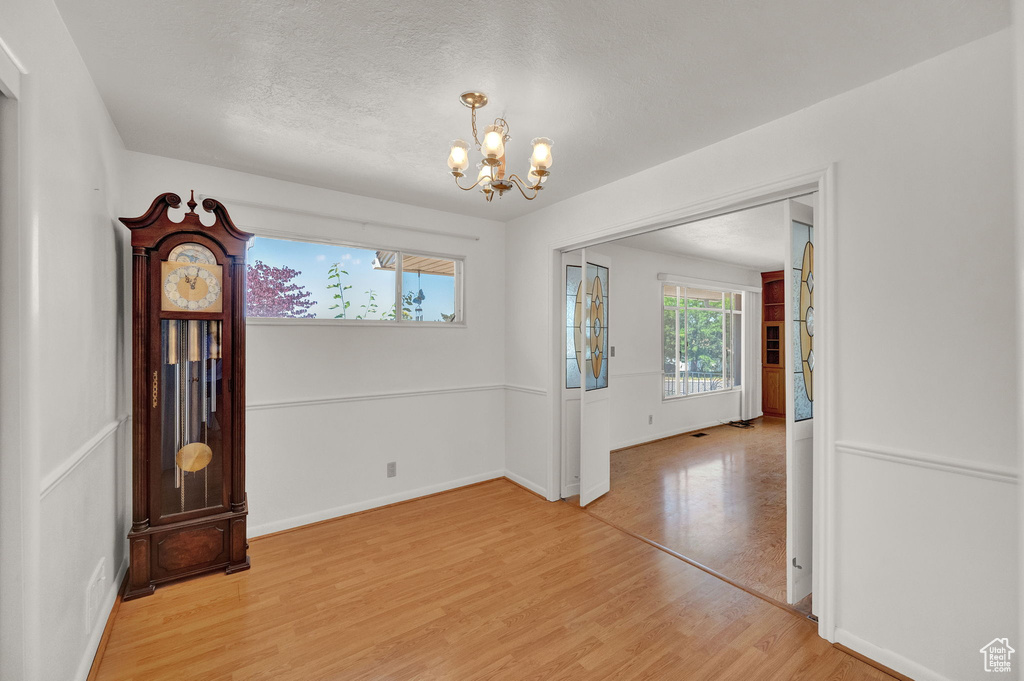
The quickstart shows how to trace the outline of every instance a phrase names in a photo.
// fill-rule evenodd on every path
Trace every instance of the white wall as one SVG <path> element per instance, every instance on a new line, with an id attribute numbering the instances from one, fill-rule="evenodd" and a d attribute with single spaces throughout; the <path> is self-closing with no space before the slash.
<path id="1" fill-rule="evenodd" d="M 669 212 L 835 164 L 835 367 L 834 440 L 825 446 L 840 475 L 834 533 L 836 581 L 835 638 L 919 679 L 980 679 L 979 648 L 996 636 L 1017 637 L 1016 465 L 1015 316 L 1009 313 L 1014 288 L 1011 34 L 1004 31 L 727 140 L 511 222 L 508 227 L 508 290 L 544 305 L 509 307 L 507 382 L 550 390 L 553 376 L 553 246 L 580 241 Z M 554 401 L 549 394 L 531 396 L 506 426 L 513 433 L 529 427 L 542 434 L 537 447 L 525 447 L 523 438 L 508 439 L 507 469 L 554 482 Z M 953 376 L 963 366 L 970 380 Z"/>
<path id="2" fill-rule="evenodd" d="M 657 279 L 659 272 L 746 286 L 760 287 L 760 273 L 746 268 L 707 260 L 662 254 L 616 244 L 604 244 L 587 250 L 595 250 L 610 257 L 614 306 L 609 308 L 609 341 L 616 350 L 615 358 L 609 358 L 609 377 L 612 404 L 610 430 L 612 448 L 619 448 L 740 419 L 740 392 L 711 394 L 665 401 L 662 397 L 662 311 L 660 294 L 663 283 Z M 648 416 L 654 416 L 654 424 L 648 424 Z"/>
<path id="3" fill-rule="evenodd" d="M 247 326 L 247 488 L 251 537 L 504 474 L 504 264 L 504 228 L 500 223 L 321 189 L 129 151 L 127 155 L 128 177 L 121 210 L 123 215 L 141 215 L 156 195 L 171 190 L 184 196 L 190 188 L 223 201 L 237 226 L 256 233 L 267 230 L 378 247 L 411 249 L 465 257 L 465 327 L 344 326 L 336 323 L 250 322 Z M 386 463 L 397 461 L 398 476 L 386 478 Z"/>
<path id="4" fill-rule="evenodd" d="M 33 681 L 44 679 L 84 679 L 125 568 L 127 439 L 125 314 L 129 253 L 126 233 L 111 220 L 118 210 L 123 147 L 78 52 L 52 3 L 29 0 L 10 0 L 0 4 L 0 38 L 23 71 L 16 105 L 20 188 L 2 200 L 17 200 L 18 220 L 3 227 L 4 266 L 19 268 L 13 284 L 8 270 L 4 274 L 2 322 L 5 329 L 17 328 L 17 343 L 5 334 L 3 403 L 0 418 L 5 424 L 2 471 L 16 470 L 20 480 L 3 480 L 2 494 L 17 493 L 20 507 L 13 514 L 5 504 L 0 535 L 3 541 L 3 597 L 20 596 L 20 602 L 5 601 L 0 609 L 0 678 Z M 90 578 L 101 560 L 105 566 L 92 592 Z M 11 417 L 17 418 L 16 442 L 11 442 Z M 21 571 L 10 571 L 13 553 Z"/>
<path id="5" fill-rule="evenodd" d="M 998 34 L 759 128 L 512 223 L 504 261 L 502 231 L 497 224 L 136 154 L 120 155 L 120 141 L 54 6 L 34 0 L 9 0 L 0 5 L 0 37 L 25 70 L 18 104 L 21 189 L 16 234 L 3 233 L 3 245 L 17 244 L 20 287 L 4 293 L 3 326 L 18 325 L 22 343 L 2 350 L 18 357 L 20 443 L 0 455 L 21 473 L 20 534 L 4 515 L 0 535 L 18 537 L 21 573 L 3 572 L 5 598 L 20 591 L 22 601 L 0 607 L 0 677 L 25 680 L 83 678 L 123 571 L 127 458 L 126 304 L 129 299 L 127 233 L 110 216 L 140 214 L 158 192 L 192 188 L 223 199 L 239 223 L 467 255 L 469 329 L 410 329 L 406 338 L 371 328 L 251 327 L 249 338 L 250 376 L 250 435 L 249 484 L 253 528 L 274 529 L 499 473 L 506 464 L 510 475 L 543 492 L 552 490 L 556 438 L 552 427 L 551 244 L 830 163 L 837 162 L 838 325 L 836 430 L 841 480 L 836 535 L 839 563 L 838 638 L 920 678 L 980 679 L 977 647 L 997 635 L 1017 639 L 1014 522 L 1016 485 L 1013 318 L 1000 291 L 1013 290 L 1010 36 Z M 367 400 L 363 358 L 381 351 L 440 357 L 416 375 L 381 368 L 382 397 Z M 425 225 L 480 236 L 480 241 L 422 235 L 295 213 L 231 206 L 234 198 L 363 220 Z M 971 362 L 971 383 L 951 386 L 947 369 L 961 347 L 982 342 L 984 362 Z M 107 563 L 96 618 L 86 622 L 87 582 L 100 559 Z M 365 428 L 352 447 L 341 447 L 335 432 L 356 423 Z M 398 459 L 400 476 L 384 479 L 383 461 Z M 891 306 L 878 305 L 894 291 L 907 294 Z M 296 361 L 294 347 L 308 348 L 309 363 Z M 332 367 L 315 375 L 303 374 L 303 366 Z M 349 358 L 328 364 L 342 348 Z"/>

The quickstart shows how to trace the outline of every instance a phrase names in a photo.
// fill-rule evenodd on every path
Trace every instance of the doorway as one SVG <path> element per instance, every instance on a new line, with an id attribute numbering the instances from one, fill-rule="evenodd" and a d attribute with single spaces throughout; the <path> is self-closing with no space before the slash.
<path id="1" fill-rule="evenodd" d="M 821 290 L 821 273 L 813 273 L 814 210 L 823 181 L 801 190 L 794 187 L 782 198 L 748 199 L 748 205 L 658 225 L 586 244 L 588 252 L 611 258 L 610 375 L 611 410 L 610 493 L 586 505 L 591 514 L 673 552 L 745 589 L 781 604 L 798 604 L 809 614 L 808 595 L 816 582 L 814 533 L 822 529 L 815 515 L 814 483 L 826 471 L 813 469 L 817 447 L 813 435 L 819 428 L 806 412 L 794 419 L 796 410 L 813 405 L 813 388 L 821 389 L 821 341 L 814 349 L 814 289 Z M 786 333 L 775 351 L 788 359 L 785 378 L 787 418 L 761 417 L 761 368 L 764 351 L 762 319 L 774 315 L 761 306 L 761 272 L 784 271 L 785 306 L 772 321 Z M 588 425 L 575 419 L 562 388 L 561 472 L 563 498 L 573 493 L 573 433 Z M 663 349 L 661 366 L 650 366 L 651 336 L 660 333 L 631 312 L 644 308 L 646 317 L 659 315 L 663 337 L 679 334 L 680 318 L 690 325 L 674 354 Z M 759 228 L 746 245 L 740 223 L 770 220 L 774 230 Z M 793 235 L 797 223 L 803 225 L 803 241 Z M 657 391 L 660 404 L 650 403 L 651 386 Z M 807 394 L 798 406 L 794 401 L 797 390 Z"/>

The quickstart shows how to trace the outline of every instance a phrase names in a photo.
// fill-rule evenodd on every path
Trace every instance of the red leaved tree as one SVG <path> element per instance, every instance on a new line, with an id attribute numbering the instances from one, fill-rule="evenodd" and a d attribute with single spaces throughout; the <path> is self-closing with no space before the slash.
<path id="1" fill-rule="evenodd" d="M 314 318 L 315 314 L 308 312 L 309 308 L 317 303 L 310 299 L 311 293 L 302 286 L 291 281 L 302 272 L 286 267 L 272 267 L 257 259 L 255 265 L 247 264 L 247 316 L 260 317 Z"/>

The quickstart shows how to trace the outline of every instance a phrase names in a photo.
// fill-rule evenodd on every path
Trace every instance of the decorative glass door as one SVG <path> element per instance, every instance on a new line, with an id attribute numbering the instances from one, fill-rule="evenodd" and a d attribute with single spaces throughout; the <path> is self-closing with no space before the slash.
<path id="1" fill-rule="evenodd" d="M 225 505 L 222 497 L 224 468 L 225 434 L 222 424 L 226 423 L 224 387 L 223 326 L 221 320 L 165 319 L 160 321 L 161 339 L 159 395 L 154 394 L 154 400 L 159 399 L 160 436 L 159 459 L 151 462 L 158 482 L 157 517 L 161 517 Z"/>
<path id="2" fill-rule="evenodd" d="M 580 402 L 580 503 L 583 507 L 610 490 L 610 402 L 608 373 L 609 347 L 608 343 L 610 282 L 609 277 L 609 259 L 591 250 L 582 249 L 580 272 L 584 273 L 574 307 L 573 334 L 577 363 L 584 389 Z"/>

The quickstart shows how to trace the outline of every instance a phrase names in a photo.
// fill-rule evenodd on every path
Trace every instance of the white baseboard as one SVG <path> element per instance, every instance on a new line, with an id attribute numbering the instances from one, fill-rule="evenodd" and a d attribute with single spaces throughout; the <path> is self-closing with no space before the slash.
<path id="1" fill-rule="evenodd" d="M 584 496 L 585 496 L 593 500 L 598 498 L 610 491 L 610 480 L 608 481 L 603 481 L 596 485 L 594 485 L 585 492 L 581 490 L 580 493 L 580 506 L 583 507 L 582 500 Z"/>
<path id="2" fill-rule="evenodd" d="M 126 557 L 114 575 L 114 579 L 101 605 L 97 610 L 96 620 L 92 624 L 88 642 L 85 648 L 82 658 L 73 678 L 77 681 L 87 681 L 93 663 L 108 620 L 112 611 L 121 586 L 128 569 L 128 562 Z"/>
<path id="3" fill-rule="evenodd" d="M 248 527 L 248 538 L 255 538 L 263 535 L 290 529 L 346 515 L 453 489 L 480 482 L 505 477 L 508 473 L 504 470 L 496 470 L 428 486 L 417 488 L 386 496 L 361 501 L 341 506 L 325 509 L 311 513 Z"/>
<path id="4" fill-rule="evenodd" d="M 893 670 L 919 681 L 952 681 L 939 673 L 905 657 L 891 650 L 879 647 L 837 627 L 835 631 L 835 641 Z M 981 663 L 979 655 L 979 669 Z"/>
<path id="5" fill-rule="evenodd" d="M 667 431 L 646 435 L 641 438 L 613 444 L 611 448 L 614 450 L 641 445 L 653 441 L 695 431 L 727 424 L 728 421 L 715 420 L 708 423 L 688 425 Z"/>
<path id="6" fill-rule="evenodd" d="M 547 492 L 546 488 L 524 477 L 507 470 L 504 473 L 504 477 L 506 477 L 517 484 L 530 490 L 547 499 Z"/>
<path id="7" fill-rule="evenodd" d="M 574 496 L 580 495 L 580 484 L 577 482 L 566 486 L 564 491 L 561 498 L 568 498 Z"/>

